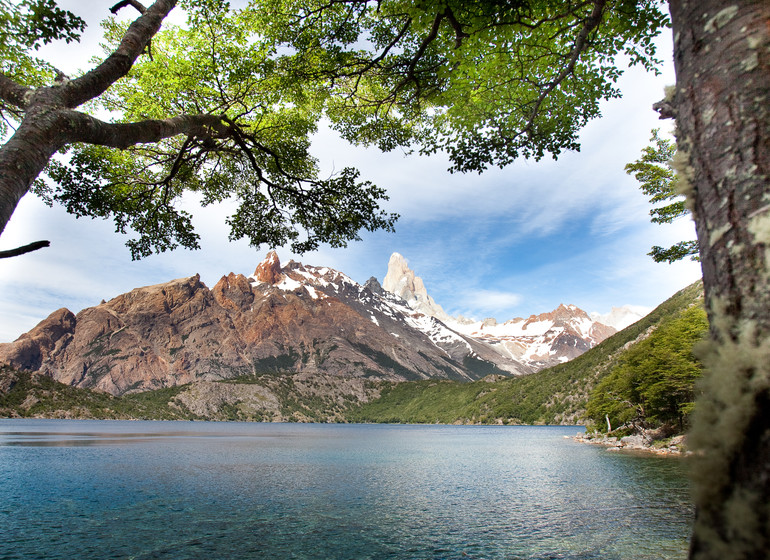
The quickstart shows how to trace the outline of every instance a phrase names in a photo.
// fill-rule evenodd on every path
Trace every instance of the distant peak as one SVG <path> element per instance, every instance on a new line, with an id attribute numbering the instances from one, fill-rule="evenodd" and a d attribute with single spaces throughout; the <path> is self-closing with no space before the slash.
<path id="1" fill-rule="evenodd" d="M 395 272 L 402 273 L 410 271 L 406 258 L 399 253 L 394 251 L 391 256 L 388 263 L 388 272 L 394 271 Z"/>
<path id="2" fill-rule="evenodd" d="M 271 250 L 271 252 L 270 250 L 266 256 L 265 261 L 266 262 L 273 264 L 271 263 L 276 263 L 280 265 L 280 261 L 276 251 L 275 250 Z"/>
<path id="3" fill-rule="evenodd" d="M 383 289 L 377 278 L 372 276 L 367 281 L 364 285 L 364 287 L 369 289 L 372 293 L 380 295 L 383 293 Z"/>
<path id="4" fill-rule="evenodd" d="M 651 309 L 646 307 L 629 305 L 625 305 L 620 307 L 613 306 L 609 313 L 602 314 L 595 312 L 591 313 L 591 318 L 596 321 L 619 330 L 621 330 L 634 323 L 649 313 Z"/>
<path id="5" fill-rule="evenodd" d="M 413 309 L 421 313 L 443 320 L 450 319 L 441 306 L 436 303 L 428 294 L 422 279 L 416 275 L 408 266 L 407 259 L 400 254 L 394 251 L 389 260 L 387 273 L 382 284 L 383 289 L 401 298 Z"/>
<path id="6" fill-rule="evenodd" d="M 401 254 L 394 252 L 391 256 L 388 263 L 388 269 L 382 285 L 385 290 L 399 296 L 404 300 L 409 301 L 415 297 L 415 275 L 413 271 L 409 269 L 407 261 Z"/>
<path id="7" fill-rule="evenodd" d="M 567 319 L 578 318 L 589 318 L 588 314 L 583 310 L 576 306 L 572 304 L 566 305 L 562 303 L 553 311 L 549 314 L 555 318 Z"/>
<path id="8" fill-rule="evenodd" d="M 279 258 L 277 254 L 274 250 L 271 250 L 266 257 L 257 267 L 253 275 L 254 278 L 260 282 L 271 284 L 277 283 L 281 277 L 281 266 Z"/>

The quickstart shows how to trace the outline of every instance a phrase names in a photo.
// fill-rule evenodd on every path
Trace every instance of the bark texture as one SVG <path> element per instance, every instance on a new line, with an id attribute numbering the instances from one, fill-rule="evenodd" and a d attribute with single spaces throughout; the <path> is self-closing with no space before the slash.
<path id="1" fill-rule="evenodd" d="M 175 5 L 177 0 L 156 0 L 144 13 L 131 24 L 117 49 L 100 65 L 77 79 L 37 89 L 28 88 L 0 75 L 0 98 L 24 112 L 24 117 L 14 135 L 0 149 L 0 234 L 4 229 L 18 203 L 55 153 L 72 142 L 87 142 L 123 148 L 141 141 L 153 141 L 182 132 L 199 130 L 202 126 L 211 126 L 210 121 L 195 122 L 188 116 L 185 120 L 171 119 L 169 123 L 158 121 L 128 125 L 114 125 L 100 121 L 73 109 L 100 95 L 116 81 L 126 75 L 136 60 L 159 29 L 163 20 Z M 180 131 L 184 123 L 189 127 Z"/>
<path id="2" fill-rule="evenodd" d="M 703 397 L 694 417 L 692 440 L 702 453 L 694 469 L 696 509 L 696 525 L 691 546 L 692 559 L 770 558 L 770 320 L 770 3 L 766 0 L 670 0 L 677 81 L 674 102 L 677 118 L 677 144 L 680 155 L 675 163 L 695 217 L 712 337 L 703 355 L 707 368 Z"/>

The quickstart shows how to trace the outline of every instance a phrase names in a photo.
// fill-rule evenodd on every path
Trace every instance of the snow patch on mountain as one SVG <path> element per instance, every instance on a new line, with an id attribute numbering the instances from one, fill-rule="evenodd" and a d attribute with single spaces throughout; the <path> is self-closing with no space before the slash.
<path id="1" fill-rule="evenodd" d="M 617 331 L 617 327 L 592 317 L 575 305 L 561 305 L 555 310 L 526 318 L 516 318 L 500 323 L 492 318 L 476 321 L 460 317 L 451 317 L 429 296 L 423 282 L 408 266 L 406 259 L 398 253 L 393 253 L 388 264 L 388 270 L 382 285 L 385 291 L 400 299 L 408 307 L 419 313 L 427 315 L 440 322 L 442 326 L 466 339 L 471 339 L 484 343 L 506 358 L 521 362 L 537 369 L 564 362 L 586 351 Z M 632 315 L 627 312 L 622 314 L 618 312 L 607 319 L 617 324 L 630 324 Z"/>
<path id="2" fill-rule="evenodd" d="M 619 331 L 631 325 L 647 315 L 652 309 L 647 307 L 630 305 L 625 305 L 621 307 L 612 307 L 610 312 L 603 314 L 596 312 L 592 312 L 590 316 L 592 320 L 599 322 L 612 327 Z"/>
<path id="3" fill-rule="evenodd" d="M 287 291 L 292 292 L 296 290 L 301 287 L 303 287 L 301 283 L 287 276 L 282 279 L 282 281 L 275 286 L 283 291 Z"/>
<path id="4" fill-rule="evenodd" d="M 284 267 L 271 255 L 261 264 L 251 282 L 257 284 L 266 279 L 272 286 L 268 287 L 294 293 L 303 286 L 312 299 L 336 298 L 351 305 L 374 324 L 396 335 L 403 336 L 401 328 L 413 329 L 421 333 L 448 357 L 455 361 L 482 354 L 483 358 L 514 374 L 519 374 L 558 364 L 578 356 L 621 328 L 639 319 L 646 310 L 629 306 L 617 308 L 605 315 L 594 314 L 590 316 L 575 305 L 562 305 L 550 312 L 498 323 L 496 319 L 490 318 L 480 321 L 450 317 L 428 293 L 423 281 L 409 268 L 406 258 L 395 252 L 389 260 L 387 273 L 381 286 L 376 278 L 371 278 L 362 286 L 343 273 L 333 269 L 308 265 L 292 261 Z"/>

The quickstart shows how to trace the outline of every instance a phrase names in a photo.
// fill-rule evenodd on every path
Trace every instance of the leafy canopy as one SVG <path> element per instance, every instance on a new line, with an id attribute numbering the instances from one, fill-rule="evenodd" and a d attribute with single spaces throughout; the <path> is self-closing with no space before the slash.
<path id="1" fill-rule="evenodd" d="M 127 74 L 87 107 L 95 115 L 110 114 L 126 136 L 137 128 L 161 131 L 171 123 L 194 121 L 184 134 L 146 134 L 147 139 L 73 145 L 68 160 L 52 162 L 47 172 L 56 185 L 36 184 L 36 192 L 50 203 L 59 202 L 77 216 L 112 217 L 118 231 L 138 234 L 128 243 L 135 258 L 180 246 L 195 248 L 198 243 L 191 216 L 179 208 L 180 200 L 189 193 L 206 205 L 232 198 L 239 207 L 229 219 L 232 239 L 246 238 L 253 246 L 290 244 L 296 252 L 311 250 L 325 242 L 341 247 L 362 229 L 392 229 L 396 217 L 379 209 L 386 191 L 359 179 L 358 171 L 346 167 L 336 176 L 323 178 L 308 148 L 321 120 L 328 122 L 348 141 L 389 150 L 407 146 L 426 154 L 447 152 L 453 171 L 482 171 L 492 165 L 504 166 L 519 157 L 538 159 L 578 148 L 578 130 L 598 115 L 600 101 L 621 95 L 615 84 L 622 72 L 618 57 L 653 70 L 658 65 L 653 38 L 669 23 L 659 0 L 485 0 L 471 3 L 459 0 L 250 0 L 243 9 L 233 9 L 223 0 L 183 0 L 178 4 L 189 16 L 185 27 L 167 26 L 152 39 L 148 55 L 140 58 Z M 116 20 L 105 22 L 105 52 L 113 51 L 126 30 Z"/>
<path id="2" fill-rule="evenodd" d="M 587 121 L 598 116 L 600 101 L 621 95 L 615 84 L 621 73 L 617 56 L 622 55 L 631 63 L 654 69 L 657 63 L 653 39 L 669 21 L 655 0 L 603 0 L 576 2 L 557 0 L 488 0 L 475 2 L 407 0 L 380 1 L 262 0 L 251 3 L 254 14 L 261 14 L 267 34 L 293 51 L 292 69 L 304 77 L 325 78 L 333 94 L 328 110 L 338 130 L 352 142 L 374 142 L 386 150 L 408 139 L 418 142 L 423 153 L 446 151 L 456 171 L 481 171 L 491 165 L 505 165 L 520 157 L 540 159 L 546 154 L 556 156 L 564 150 L 579 150 L 578 132 Z"/>
<path id="3" fill-rule="evenodd" d="M 677 190 L 677 177 L 670 163 L 676 152 L 676 145 L 670 140 L 659 137 L 660 129 L 653 129 L 651 140 L 652 144 L 644 148 L 641 158 L 625 166 L 626 173 L 633 175 L 640 184 L 640 188 L 649 198 L 650 203 L 656 206 L 650 210 L 651 222 L 659 224 L 669 223 L 690 213 L 685 204 L 684 196 Z M 674 262 L 690 256 L 692 260 L 698 260 L 698 242 L 694 240 L 680 241 L 668 248 L 654 246 L 648 254 L 657 262 Z"/>
<path id="4" fill-rule="evenodd" d="M 358 237 L 359 229 L 392 229 L 396 216 L 379 210 L 379 201 L 387 200 L 384 190 L 368 182 L 358 181 L 359 171 L 346 167 L 332 177 L 320 178 L 317 161 L 309 154 L 310 138 L 316 131 L 328 93 L 312 82 L 301 82 L 280 70 L 275 48 L 261 39 L 246 12 L 228 9 L 222 1 L 186 3 L 189 18 L 186 27 L 168 26 L 153 38 L 150 56 L 142 57 L 126 76 L 92 104 L 95 111 L 109 111 L 119 122 L 130 123 L 169 119 L 181 115 L 212 115 L 197 134 L 178 135 L 155 142 L 131 145 L 122 150 L 83 144 L 73 146 L 68 163 L 52 161 L 47 171 L 56 184 L 53 189 L 39 183 L 37 191 L 48 203 L 59 202 L 77 216 L 112 217 L 118 232 L 136 231 L 139 235 L 127 243 L 135 259 L 177 247 L 198 248 L 191 215 L 177 206 L 184 196 L 194 195 L 204 206 L 233 198 L 239 205 L 229 220 L 231 240 L 246 238 L 253 247 L 290 245 L 298 253 L 315 249 L 323 241 L 337 248 Z M 113 18 L 104 22 L 106 54 L 113 50 L 125 32 L 125 26 Z"/>
<path id="5" fill-rule="evenodd" d="M 20 1 L 0 0 L 0 73 L 17 82 L 35 87 L 50 83 L 55 77 L 56 71 L 51 65 L 35 56 L 35 52 L 42 46 L 61 39 L 67 43 L 79 40 L 80 34 L 85 28 L 85 21 L 68 11 L 60 9 L 54 0 L 24 0 Z M 0 96 L 0 138 L 6 136 L 13 121 L 19 121 L 21 114 L 13 105 L 5 103 Z"/>

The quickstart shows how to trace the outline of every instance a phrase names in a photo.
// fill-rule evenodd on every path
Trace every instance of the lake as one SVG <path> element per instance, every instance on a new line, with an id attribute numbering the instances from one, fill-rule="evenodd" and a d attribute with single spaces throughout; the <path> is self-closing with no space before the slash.
<path id="1" fill-rule="evenodd" d="M 566 439 L 579 430 L 571 427 L 361 425 L 25 420 L 0 420 L 0 559 L 330 559 L 685 559 L 693 512 L 683 460 L 676 458 L 616 452 Z"/>

